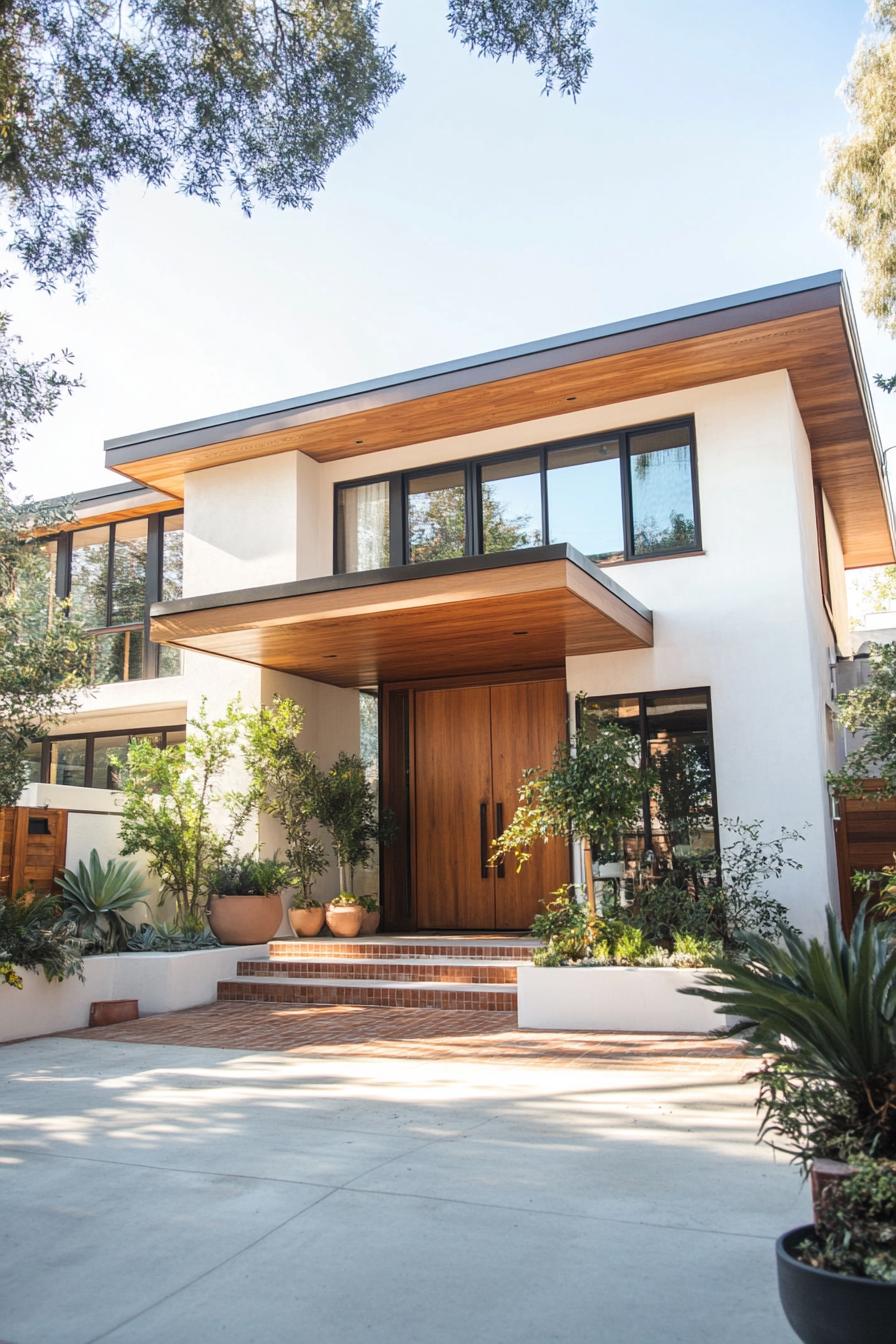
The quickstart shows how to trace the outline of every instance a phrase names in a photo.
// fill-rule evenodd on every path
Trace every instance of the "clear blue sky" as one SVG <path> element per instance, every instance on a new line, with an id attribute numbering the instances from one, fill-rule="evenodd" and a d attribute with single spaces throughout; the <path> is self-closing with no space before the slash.
<path id="1" fill-rule="evenodd" d="M 103 483 L 102 439 L 843 266 L 858 305 L 862 271 L 824 226 L 828 206 L 820 190 L 824 138 L 847 129 L 846 111 L 836 95 L 864 21 L 863 0 L 677 0 L 603 0 L 593 38 L 594 68 L 580 101 L 543 97 L 528 65 L 479 61 L 448 36 L 442 0 L 383 0 L 382 35 L 396 46 L 407 83 L 375 125 L 336 165 L 312 212 L 283 213 L 263 208 L 247 221 L 231 201 L 217 209 L 130 183 L 113 192 L 100 235 L 99 266 L 85 305 L 78 308 L 64 292 L 47 299 L 18 286 L 12 304 L 17 323 L 33 350 L 69 345 L 87 382 L 38 433 L 19 458 L 18 487 L 41 496 Z M 864 317 L 859 321 L 869 371 L 896 369 L 896 346 Z M 896 442 L 896 397 L 877 399 L 884 442 Z"/>

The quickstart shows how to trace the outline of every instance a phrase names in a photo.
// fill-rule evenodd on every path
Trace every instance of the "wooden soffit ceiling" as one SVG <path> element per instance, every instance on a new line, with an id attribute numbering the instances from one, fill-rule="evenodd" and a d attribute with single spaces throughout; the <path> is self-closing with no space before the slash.
<path id="1" fill-rule="evenodd" d="M 567 656 L 646 647 L 653 643 L 652 616 L 645 608 L 569 546 L 549 546 L 526 553 L 526 558 L 476 557 L 258 589 L 251 593 L 222 594 L 154 606 L 151 637 L 156 641 L 227 657 L 346 688 L 451 675 L 494 673 L 561 666 Z"/>
<path id="2" fill-rule="evenodd" d="M 611 404 L 784 369 L 789 373 L 811 447 L 814 475 L 825 491 L 838 524 L 848 568 L 894 560 L 890 520 L 883 487 L 879 451 L 853 331 L 847 292 L 838 274 L 723 301 L 551 342 L 387 380 L 215 421 L 199 422 L 107 444 L 106 465 L 131 478 L 181 498 L 187 472 L 294 449 L 322 463 Z"/>

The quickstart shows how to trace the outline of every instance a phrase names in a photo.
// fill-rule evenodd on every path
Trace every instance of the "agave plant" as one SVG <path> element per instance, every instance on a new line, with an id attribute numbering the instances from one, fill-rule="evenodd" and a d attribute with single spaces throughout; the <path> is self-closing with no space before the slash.
<path id="1" fill-rule="evenodd" d="M 88 944 L 105 952 L 124 951 L 134 931 L 134 925 L 124 917 L 124 912 L 140 904 L 146 905 L 146 892 L 142 880 L 133 863 L 122 859 L 113 859 L 104 865 L 93 848 L 86 864 L 80 860 L 77 869 L 65 869 L 57 880 L 62 893 L 64 916 L 75 924 L 79 934 Z"/>
<path id="2" fill-rule="evenodd" d="M 754 1049 L 770 1057 L 759 1074 L 760 1092 L 757 1107 L 764 1114 L 759 1134 L 806 1164 L 817 1156 L 847 1157 L 862 1152 L 889 1158 L 896 1157 L 896 947 L 894 922 L 868 918 L 867 905 L 862 905 L 847 939 L 833 911 L 827 910 L 827 943 L 788 930 L 777 944 L 752 933 L 744 936 L 745 961 L 724 957 L 702 977 L 702 985 L 681 992 L 699 994 L 719 1005 L 717 1010 L 738 1019 L 736 1028 Z"/>

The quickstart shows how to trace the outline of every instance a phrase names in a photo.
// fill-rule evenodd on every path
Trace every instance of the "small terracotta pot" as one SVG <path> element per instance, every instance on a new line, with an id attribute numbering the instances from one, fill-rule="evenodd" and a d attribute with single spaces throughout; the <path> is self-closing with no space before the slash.
<path id="1" fill-rule="evenodd" d="M 840 1182 L 855 1174 L 856 1168 L 846 1163 L 830 1159 L 815 1159 L 812 1164 L 810 1175 L 810 1182 L 814 1221 L 818 1223 L 822 1195 L 827 1188 Z"/>
<path id="2" fill-rule="evenodd" d="M 381 912 L 378 906 L 375 910 L 365 912 L 362 920 L 360 932 L 361 936 L 368 936 L 376 933 L 380 924 Z"/>
<path id="3" fill-rule="evenodd" d="M 124 999 L 120 1000 L 96 1001 L 91 1003 L 89 1011 L 89 1027 L 104 1027 L 119 1023 L 135 1020 L 139 1018 L 138 999 Z"/>
<path id="4" fill-rule="evenodd" d="M 328 905 L 326 909 L 326 923 L 332 934 L 336 937 L 352 938 L 359 935 L 365 911 L 361 905 L 342 905 L 338 906 Z"/>
<path id="5" fill-rule="evenodd" d="M 325 910 L 320 906 L 302 908 L 290 908 L 287 912 L 290 924 L 297 938 L 309 938 L 317 936 L 323 927 L 325 916 Z"/>
<path id="6" fill-rule="evenodd" d="M 209 901 L 208 921 L 212 931 L 221 943 L 227 945 L 243 945 L 267 942 L 274 937 L 281 923 L 283 911 L 281 894 L 277 892 L 266 895 L 226 895 L 212 896 Z"/>

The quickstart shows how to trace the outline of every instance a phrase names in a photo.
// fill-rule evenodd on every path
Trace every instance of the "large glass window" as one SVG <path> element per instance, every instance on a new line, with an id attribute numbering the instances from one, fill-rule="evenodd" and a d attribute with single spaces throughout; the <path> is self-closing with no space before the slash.
<path id="1" fill-rule="evenodd" d="M 106 527 L 78 530 L 72 534 L 70 594 L 72 615 L 88 629 L 98 629 L 108 626 L 109 558 L 110 529 Z"/>
<path id="2" fill-rule="evenodd" d="M 171 727 L 100 733 L 50 739 L 45 754 L 39 741 L 30 745 L 28 757 L 31 781 L 112 789 L 121 788 L 127 768 L 124 764 L 130 742 L 145 739 L 160 747 L 182 743 L 185 739 L 185 728 L 182 724 Z"/>
<path id="3" fill-rule="evenodd" d="M 534 447 L 515 454 L 429 468 L 336 488 L 336 572 L 347 573 L 385 567 L 403 553 L 405 563 L 421 563 L 565 542 L 599 564 L 693 552 L 700 547 L 692 422 L 626 430 Z"/>
<path id="4" fill-rule="evenodd" d="M 80 529 L 63 535 L 42 547 L 47 556 L 28 606 L 36 612 L 55 600 L 56 555 L 59 551 L 59 574 L 67 574 L 71 615 L 93 636 L 89 659 L 89 678 L 96 684 L 179 674 L 181 667 L 181 651 L 147 643 L 149 606 L 154 602 L 179 599 L 183 588 L 183 515 L 179 513 L 123 520 L 107 526 Z"/>
<path id="5" fill-rule="evenodd" d="M 378 480 L 363 485 L 340 487 L 337 496 L 337 531 L 338 545 L 337 564 L 339 572 L 351 573 L 388 567 L 390 558 L 389 484 L 387 480 Z"/>
<path id="6" fill-rule="evenodd" d="M 45 633 L 54 607 L 58 542 L 54 539 L 47 541 L 35 541 L 30 544 L 24 554 L 16 576 L 18 613 L 23 634 L 30 637 L 39 637 Z"/>
<path id="7" fill-rule="evenodd" d="M 629 447 L 632 512 L 633 550 L 636 556 L 693 548 L 696 542 L 696 530 L 690 437 L 686 425 L 630 435 Z"/>
<path id="8" fill-rule="evenodd" d="M 27 771 L 27 783 L 40 783 L 42 776 L 43 742 L 36 741 L 30 743 L 27 748 L 25 760 Z"/>
<path id="9" fill-rule="evenodd" d="M 183 594 L 183 514 L 166 515 L 163 521 L 162 538 L 162 568 L 159 600 L 165 602 L 179 599 Z M 158 673 L 160 677 L 180 675 L 182 669 L 182 650 L 174 646 L 162 645 L 158 651 Z"/>
<path id="10" fill-rule="evenodd" d="M 540 460 L 538 455 L 483 465 L 480 471 L 480 496 L 482 551 L 487 554 L 541 545 L 543 540 L 542 521 L 542 498 Z"/>
<path id="11" fill-rule="evenodd" d="M 620 443 L 616 437 L 585 444 L 561 446 L 548 450 L 547 467 L 548 516 L 551 542 L 566 542 L 595 561 L 622 560 L 625 550 L 621 479 Z"/>
<path id="12" fill-rule="evenodd" d="M 54 784 L 81 786 L 85 784 L 86 768 L 87 739 L 82 737 L 55 741 L 51 741 L 50 752 L 49 783 Z"/>
<path id="13" fill-rule="evenodd" d="M 644 866 L 658 873 L 693 866 L 717 852 L 717 817 L 712 752 L 709 692 L 703 689 L 621 697 L 601 697 L 588 700 L 629 727 L 638 740 L 643 769 L 652 771 L 653 787 L 645 791 L 640 825 L 624 837 L 624 858 L 629 868 Z"/>
<path id="14" fill-rule="evenodd" d="M 116 524 L 114 534 L 112 573 L 111 625 L 118 626 L 143 622 L 146 599 L 147 553 L 148 524 L 146 517 Z"/>
<path id="15" fill-rule="evenodd" d="M 466 500 L 465 473 L 462 468 L 410 476 L 407 481 L 407 547 L 409 564 L 455 558 L 465 555 L 466 549 Z"/>

